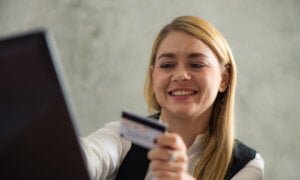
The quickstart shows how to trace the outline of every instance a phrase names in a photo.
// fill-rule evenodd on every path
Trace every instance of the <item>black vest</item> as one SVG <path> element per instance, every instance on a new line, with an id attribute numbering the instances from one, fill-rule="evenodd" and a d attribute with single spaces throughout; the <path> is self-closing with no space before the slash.
<path id="1" fill-rule="evenodd" d="M 147 159 L 147 155 L 148 149 L 139 146 L 134 144 L 132 144 L 131 148 L 124 159 L 121 165 L 117 174 L 116 180 L 142 180 L 145 178 L 148 168 L 149 162 L 151 162 Z M 235 143 L 233 151 L 233 155 L 232 160 L 226 174 L 225 179 L 225 180 L 229 180 L 230 179 L 247 164 L 247 163 L 255 158 L 256 152 L 255 150 L 245 145 L 241 142 L 235 139 Z M 154 118 L 159 119 L 155 115 Z"/>

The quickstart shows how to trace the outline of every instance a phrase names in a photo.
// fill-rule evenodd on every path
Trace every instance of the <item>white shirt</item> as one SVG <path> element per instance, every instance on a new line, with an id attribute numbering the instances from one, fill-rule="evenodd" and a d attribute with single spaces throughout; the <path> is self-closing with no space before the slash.
<path id="1" fill-rule="evenodd" d="M 84 138 L 80 138 L 81 145 L 84 155 L 88 169 L 93 180 L 112 180 L 114 179 L 121 164 L 121 163 L 130 149 L 132 143 L 128 140 L 120 137 L 118 132 L 119 130 L 120 122 L 110 122 L 104 127 Z M 251 160 L 248 164 L 233 177 L 232 180 L 262 180 L 264 171 L 264 162 L 260 155 L 257 153 L 255 159 Z M 194 168 L 199 160 L 201 155 L 201 151 L 199 151 L 201 144 L 200 145 L 202 135 L 199 135 L 195 140 L 191 147 L 187 148 L 187 153 L 189 161 L 188 168 L 188 173 L 193 175 Z M 150 171 L 146 174 L 146 179 L 152 179 Z"/>

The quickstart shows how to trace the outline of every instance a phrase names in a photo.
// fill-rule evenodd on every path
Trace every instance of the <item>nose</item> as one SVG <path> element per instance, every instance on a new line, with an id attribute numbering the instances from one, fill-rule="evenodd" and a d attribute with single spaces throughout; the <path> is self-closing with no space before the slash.
<path id="1" fill-rule="evenodd" d="M 172 81 L 187 81 L 191 79 L 191 76 L 188 70 L 189 69 L 187 69 L 184 67 L 177 67 L 173 73 L 172 77 Z"/>

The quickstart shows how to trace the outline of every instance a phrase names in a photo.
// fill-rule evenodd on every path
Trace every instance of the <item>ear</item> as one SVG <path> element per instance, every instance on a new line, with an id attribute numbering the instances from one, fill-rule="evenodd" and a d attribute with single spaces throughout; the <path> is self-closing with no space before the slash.
<path id="1" fill-rule="evenodd" d="M 153 81 L 153 76 L 154 68 L 152 64 L 150 67 L 150 68 L 151 81 Z"/>
<path id="2" fill-rule="evenodd" d="M 228 64 L 223 67 L 222 78 L 219 89 L 219 92 L 225 92 L 228 87 L 230 79 L 230 65 Z"/>
<path id="3" fill-rule="evenodd" d="M 151 76 L 152 76 L 154 69 L 153 65 L 151 65 L 150 68 L 150 72 Z"/>

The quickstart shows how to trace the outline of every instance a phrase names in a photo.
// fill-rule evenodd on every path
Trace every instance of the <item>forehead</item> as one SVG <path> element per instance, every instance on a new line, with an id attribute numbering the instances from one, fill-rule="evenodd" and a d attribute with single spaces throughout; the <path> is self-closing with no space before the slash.
<path id="1" fill-rule="evenodd" d="M 203 41 L 196 37 L 188 33 L 180 31 L 173 31 L 168 34 L 161 42 L 158 48 L 155 60 L 165 54 L 171 55 L 175 57 L 176 56 L 189 56 L 192 54 L 201 54 L 209 59 L 213 61 L 219 61 L 216 55 L 215 54 Z"/>
<path id="2" fill-rule="evenodd" d="M 188 52 L 197 53 L 204 53 L 209 55 L 213 55 L 214 54 L 212 50 L 202 41 L 198 38 L 185 32 L 177 31 L 173 31 L 168 34 L 161 42 L 158 48 L 157 55 L 167 52 L 172 53 Z"/>

